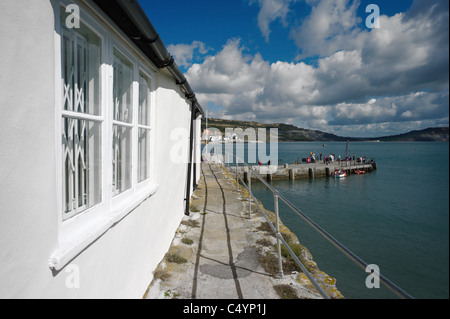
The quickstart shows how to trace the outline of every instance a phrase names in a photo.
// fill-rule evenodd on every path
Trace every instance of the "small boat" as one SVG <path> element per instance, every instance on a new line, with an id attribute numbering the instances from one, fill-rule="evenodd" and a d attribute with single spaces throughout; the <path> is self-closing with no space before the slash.
<path id="1" fill-rule="evenodd" d="M 355 173 L 356 174 L 360 175 L 365 174 L 365 171 L 360 170 L 356 170 Z"/>
<path id="2" fill-rule="evenodd" d="M 333 174 L 334 177 L 337 178 L 342 178 L 347 176 L 346 172 L 342 170 L 336 170 Z"/>

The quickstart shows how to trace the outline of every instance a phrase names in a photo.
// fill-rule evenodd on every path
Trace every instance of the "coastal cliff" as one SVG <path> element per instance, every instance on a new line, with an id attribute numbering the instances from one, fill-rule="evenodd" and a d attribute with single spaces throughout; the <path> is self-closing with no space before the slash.
<path id="1" fill-rule="evenodd" d="M 228 120 L 222 119 L 208 118 L 208 128 L 215 128 L 225 135 L 225 129 L 229 128 L 233 129 L 240 128 L 243 130 L 250 128 L 256 129 L 261 128 L 267 129 L 272 128 L 278 129 L 278 141 L 304 141 L 306 142 L 321 141 L 405 141 L 411 142 L 416 141 L 439 142 L 449 142 L 449 127 L 436 127 L 412 131 L 403 134 L 366 138 L 368 137 L 344 137 L 322 131 L 300 128 L 290 124 L 276 123 L 267 124 L 251 121 Z M 202 133 L 206 127 L 206 121 L 202 120 Z"/>

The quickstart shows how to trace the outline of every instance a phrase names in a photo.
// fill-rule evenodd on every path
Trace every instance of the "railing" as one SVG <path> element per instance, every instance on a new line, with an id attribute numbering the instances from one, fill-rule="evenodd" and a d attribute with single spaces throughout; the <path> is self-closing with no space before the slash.
<path id="1" fill-rule="evenodd" d="M 249 193 L 249 218 L 251 218 L 251 212 L 252 206 L 251 201 L 252 199 L 268 222 L 272 230 L 276 234 L 277 242 L 277 248 L 279 272 L 278 277 L 283 277 L 281 250 L 281 243 L 283 244 L 296 263 L 311 282 L 323 298 L 330 299 L 330 298 L 301 262 L 280 233 L 279 222 L 280 222 L 278 204 L 279 199 L 283 201 L 291 210 L 299 216 L 340 251 L 357 265 L 365 271 L 369 265 L 363 260 L 347 248 L 322 228 L 296 207 L 287 199 L 282 195 L 254 170 L 251 166 L 234 154 L 224 153 L 228 156 L 235 157 L 236 188 L 239 188 L 239 180 Z M 276 217 L 276 223 L 275 227 L 251 191 L 251 187 L 252 173 L 258 179 L 273 193 L 274 199 L 274 205 Z M 372 273 L 376 275 L 384 285 L 396 295 L 403 299 L 412 299 L 414 298 L 391 281 L 372 268 Z M 238 169 L 239 162 L 248 168 L 248 183 L 247 185 L 239 174 Z M 226 164 L 222 158 L 221 160 L 225 169 L 228 171 Z"/>

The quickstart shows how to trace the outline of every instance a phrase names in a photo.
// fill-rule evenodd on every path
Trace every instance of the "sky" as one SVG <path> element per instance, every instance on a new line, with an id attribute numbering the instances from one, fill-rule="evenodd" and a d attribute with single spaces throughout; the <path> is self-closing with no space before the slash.
<path id="1" fill-rule="evenodd" d="M 285 123 L 349 137 L 372 137 L 398 134 L 427 127 L 449 126 L 449 0 L 204 0 L 138 0 L 166 46 L 185 75 L 208 117 L 255 121 L 267 123 Z"/>

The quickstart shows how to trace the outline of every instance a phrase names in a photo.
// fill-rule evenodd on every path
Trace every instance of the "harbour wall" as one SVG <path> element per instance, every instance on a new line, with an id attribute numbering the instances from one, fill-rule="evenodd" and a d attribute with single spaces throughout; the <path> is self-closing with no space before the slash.
<path id="1" fill-rule="evenodd" d="M 336 161 L 328 164 L 319 163 L 299 164 L 269 165 L 255 165 L 251 168 L 261 176 L 270 181 L 273 180 L 283 180 L 287 179 L 292 180 L 304 178 L 325 177 L 331 177 L 336 170 L 343 170 L 347 175 L 355 174 L 358 172 L 369 173 L 374 171 L 378 168 L 376 162 L 363 163 L 353 162 Z M 237 170 L 246 183 L 248 180 L 250 175 L 252 180 L 257 180 L 257 177 L 249 173 L 249 168 L 245 166 L 238 166 Z M 236 172 L 236 167 L 231 167 L 232 171 Z"/>

